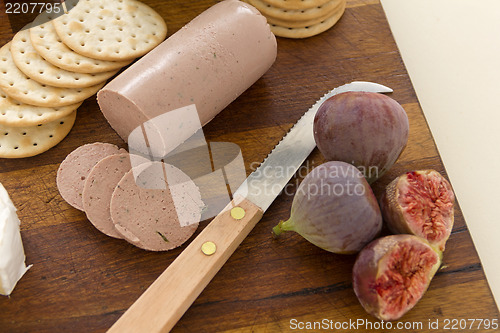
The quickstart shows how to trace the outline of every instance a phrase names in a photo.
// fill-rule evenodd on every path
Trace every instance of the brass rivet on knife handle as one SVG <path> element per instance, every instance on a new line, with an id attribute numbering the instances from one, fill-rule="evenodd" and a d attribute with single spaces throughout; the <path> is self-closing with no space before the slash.
<path id="1" fill-rule="evenodd" d="M 244 218 L 245 214 L 245 210 L 239 206 L 237 206 L 232 208 L 230 213 L 232 218 L 237 219 L 235 220 L 240 220 Z"/>
<path id="2" fill-rule="evenodd" d="M 213 255 L 216 251 L 216 245 L 214 242 L 208 241 L 202 244 L 201 250 L 205 255 L 209 256 Z"/>

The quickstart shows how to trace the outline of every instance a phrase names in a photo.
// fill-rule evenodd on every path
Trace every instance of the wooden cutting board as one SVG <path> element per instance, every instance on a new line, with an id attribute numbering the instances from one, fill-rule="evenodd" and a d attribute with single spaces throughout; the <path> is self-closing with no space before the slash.
<path id="1" fill-rule="evenodd" d="M 10 298 L 0 296 L 0 332 L 105 332 L 173 260 L 184 247 L 165 253 L 146 252 L 127 243 L 101 234 L 87 221 L 85 214 L 72 208 L 61 199 L 55 184 L 56 169 L 67 154 L 83 144 L 100 141 L 127 147 L 109 126 L 100 112 L 94 96 L 80 106 L 75 127 L 64 141 L 44 154 L 26 159 L 0 159 L 0 178 L 18 209 L 27 262 L 34 265 L 19 283 Z M 233 142 L 241 147 L 248 174 L 259 163 L 300 116 L 326 91 L 353 80 L 376 81 L 395 89 L 390 96 L 403 105 L 410 119 L 410 136 L 408 146 L 394 167 L 373 186 L 377 196 L 387 183 L 403 172 L 416 169 L 432 168 L 446 174 L 379 2 L 374 0 L 348 0 L 348 6 L 343 17 L 334 28 L 318 36 L 302 40 L 278 39 L 278 56 L 273 68 L 203 129 L 208 140 Z M 324 161 L 317 148 L 305 163 L 301 174 L 291 180 L 286 192 L 277 198 L 259 223 L 174 328 L 175 332 L 219 332 L 223 331 L 266 332 L 289 331 L 301 322 L 319 322 L 344 326 L 344 331 L 371 331 L 366 324 L 379 322 L 364 312 L 352 290 L 351 271 L 356 256 L 332 254 L 315 247 L 294 233 L 286 233 L 279 239 L 272 239 L 271 228 L 288 215 L 296 186 L 307 172 Z M 418 325 L 406 331 L 421 332 L 444 332 L 447 325 L 460 331 L 485 331 L 485 321 L 480 325 L 478 319 L 499 320 L 499 315 L 457 201 L 453 232 L 444 255 L 444 263 L 422 300 L 399 321 L 407 325 Z M 167 21 L 170 35 L 217 1 L 147 1 Z M 0 45 L 12 39 L 13 33 L 2 8 L 0 15 Z M 354 329 L 345 325 L 353 322 L 363 323 Z M 466 329 L 459 329 L 466 320 Z"/>

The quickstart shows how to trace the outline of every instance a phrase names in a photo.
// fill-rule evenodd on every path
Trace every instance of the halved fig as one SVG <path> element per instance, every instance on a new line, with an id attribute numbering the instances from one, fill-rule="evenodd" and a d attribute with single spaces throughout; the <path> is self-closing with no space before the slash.
<path id="1" fill-rule="evenodd" d="M 425 239 L 412 235 L 390 235 L 375 240 L 370 243 L 359 253 L 353 268 L 353 285 L 354 291 L 363 308 L 370 314 L 381 320 L 390 321 L 397 320 L 414 307 L 424 294 L 441 263 L 441 252 L 437 252 Z"/>
<path id="2" fill-rule="evenodd" d="M 438 172 L 434 170 L 419 170 L 405 173 L 392 181 L 387 187 L 380 201 L 381 211 L 389 229 L 394 233 L 402 233 L 411 234 L 425 238 L 431 245 L 436 246 L 439 250 L 444 251 L 446 242 L 450 236 L 454 221 L 454 195 L 450 183 Z"/>

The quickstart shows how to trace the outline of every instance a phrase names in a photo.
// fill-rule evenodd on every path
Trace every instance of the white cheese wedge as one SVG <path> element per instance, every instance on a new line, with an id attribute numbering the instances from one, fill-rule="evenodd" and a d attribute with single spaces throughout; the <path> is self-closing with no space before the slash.
<path id="1" fill-rule="evenodd" d="M 8 194 L 2 184 L 0 184 L 0 295 L 10 295 L 18 281 L 31 266 L 26 267 L 25 262 L 25 256 L 20 231 L 20 222 L 17 216 L 15 207 L 10 199 Z"/>

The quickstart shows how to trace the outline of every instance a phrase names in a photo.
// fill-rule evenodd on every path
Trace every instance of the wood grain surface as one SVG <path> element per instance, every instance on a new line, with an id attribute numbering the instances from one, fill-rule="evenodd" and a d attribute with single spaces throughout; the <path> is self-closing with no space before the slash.
<path id="1" fill-rule="evenodd" d="M 55 179 L 57 168 L 66 155 L 83 144 L 97 141 L 113 143 L 125 148 L 125 144 L 109 126 L 100 112 L 94 95 L 79 108 L 76 124 L 66 139 L 43 155 L 24 159 L 0 159 L 0 181 L 9 192 L 18 210 L 27 263 L 34 265 L 21 280 L 10 297 L 0 297 L 0 332 L 105 332 L 166 268 L 185 247 L 162 253 L 147 252 L 122 241 L 105 236 L 90 224 L 83 213 L 72 208 L 58 194 Z M 278 56 L 275 64 L 265 75 L 203 129 L 208 141 L 232 141 L 240 146 L 248 173 L 252 171 L 300 116 L 326 91 L 353 80 L 376 81 L 395 89 L 390 96 L 403 105 L 410 119 L 410 136 L 408 146 L 394 167 L 373 186 L 377 196 L 387 183 L 403 172 L 416 169 L 433 168 L 446 175 L 444 168 L 379 2 L 367 0 L 348 0 L 347 9 L 339 22 L 325 33 L 303 40 L 278 39 Z M 315 247 L 294 233 L 284 233 L 280 239 L 272 239 L 271 228 L 288 215 L 296 186 L 307 172 L 324 161 L 316 148 L 296 177 L 292 178 L 286 192 L 279 196 L 257 225 L 173 329 L 174 332 L 269 332 L 292 331 L 291 320 L 345 322 L 363 320 L 373 323 L 379 322 L 363 310 L 352 290 L 351 271 L 356 256 L 332 254 Z M 423 325 L 401 331 L 418 332 L 444 332 L 445 319 L 498 319 L 499 315 L 457 201 L 454 227 L 444 255 L 444 263 L 421 301 L 399 321 L 404 324 Z M 197 15 L 217 1 L 192 1 L 146 0 L 167 21 L 170 36 Z M 2 2 L 0 8 L 0 46 L 12 39 L 13 33 Z M 476 321 L 475 326 L 457 330 L 476 332 L 488 331 Z M 382 331 L 361 327 L 337 330 L 347 332 Z M 439 320 L 439 329 L 429 329 L 429 323 Z M 197 233 L 209 222 L 204 221 Z"/>

